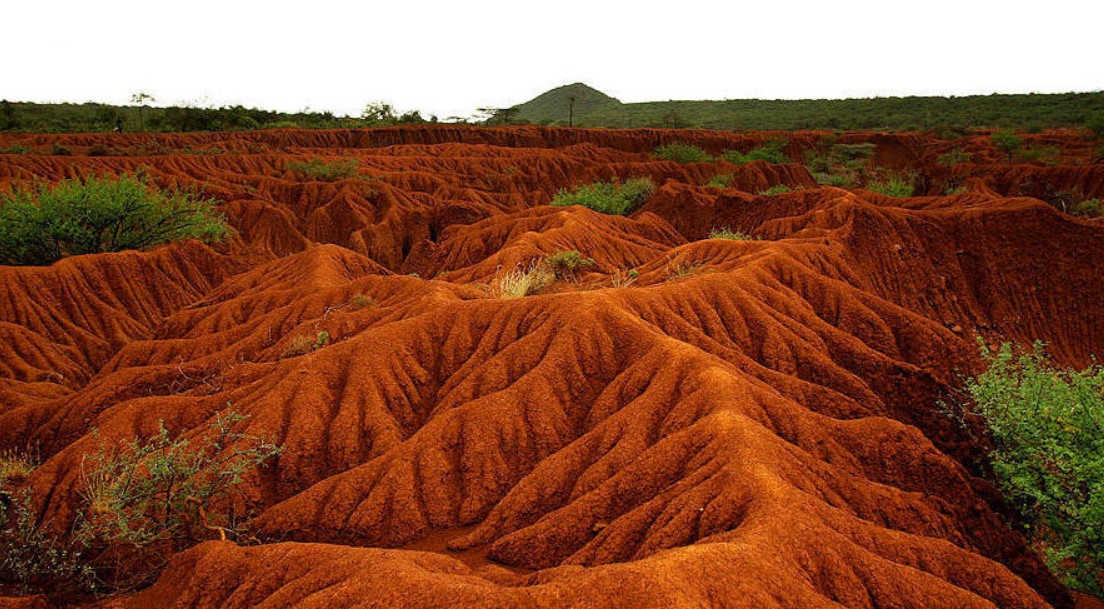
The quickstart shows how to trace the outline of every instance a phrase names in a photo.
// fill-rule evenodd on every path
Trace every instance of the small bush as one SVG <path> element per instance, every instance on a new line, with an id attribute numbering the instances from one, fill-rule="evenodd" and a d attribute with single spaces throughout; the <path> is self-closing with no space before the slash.
<path id="1" fill-rule="evenodd" d="M 783 151 L 786 145 L 785 141 L 774 140 L 761 147 L 756 148 L 746 153 L 742 153 L 736 150 L 726 150 L 721 157 L 735 164 L 744 164 L 753 161 L 764 161 L 770 163 L 785 163 L 790 162 Z"/>
<path id="2" fill-rule="evenodd" d="M 199 198 L 191 193 L 177 190 L 161 191 L 148 184 L 143 178 L 125 175 L 117 178 L 94 178 L 65 180 L 54 185 L 41 184 L 31 189 L 16 188 L 12 193 L 0 193 L 0 263 L 19 265 L 47 265 L 67 256 L 147 248 L 172 241 L 194 238 L 210 243 L 223 240 L 230 232 L 223 216 L 215 210 L 215 201 Z"/>
<path id="3" fill-rule="evenodd" d="M 792 192 L 794 189 L 787 185 L 779 184 L 762 191 L 759 191 L 758 194 L 761 195 L 772 196 L 785 193 Z"/>
<path id="4" fill-rule="evenodd" d="M 1042 147 L 1021 149 L 1015 152 L 1015 157 L 1018 161 L 1025 162 L 1041 162 L 1050 165 L 1056 164 L 1060 158 L 1061 152 L 1059 148 L 1055 146 L 1044 146 Z"/>
<path id="5" fill-rule="evenodd" d="M 866 189 L 881 194 L 892 197 L 907 197 L 912 196 L 914 189 L 912 181 L 904 177 L 897 175 L 890 175 L 882 179 L 872 181 L 867 184 Z"/>
<path id="6" fill-rule="evenodd" d="M 952 165 L 971 162 L 973 156 L 968 152 L 960 148 L 954 148 L 949 151 L 941 155 L 937 159 L 937 163 L 944 165 Z"/>
<path id="7" fill-rule="evenodd" d="M 733 178 L 733 174 L 729 173 L 715 175 L 705 184 L 707 187 L 718 188 L 727 188 L 730 184 Z"/>
<path id="8" fill-rule="evenodd" d="M 319 158 L 313 158 L 307 161 L 292 162 L 287 165 L 287 169 L 303 178 L 324 181 L 333 181 L 352 178 L 357 175 L 359 167 L 358 160 L 352 159 L 327 161 Z"/>
<path id="9" fill-rule="evenodd" d="M 282 452 L 282 448 L 256 437 L 233 432 L 233 426 L 247 418 L 229 408 L 217 414 L 200 441 L 193 442 L 186 438 L 174 437 L 161 425 L 157 434 L 145 441 L 134 440 L 103 448 L 82 464 L 83 513 L 77 535 L 85 543 L 121 543 L 140 547 L 163 541 L 196 541 L 205 537 L 210 529 L 218 529 L 223 537 L 234 524 L 223 520 L 211 523 L 205 509 L 212 500 L 224 497 L 243 481 L 243 475 Z"/>
<path id="10" fill-rule="evenodd" d="M 301 356 L 323 347 L 329 342 L 330 336 L 327 331 L 319 331 L 315 337 L 308 335 L 299 335 L 293 338 L 285 348 L 281 355 L 281 358 L 287 358 Z"/>
<path id="11" fill-rule="evenodd" d="M 627 270 L 619 270 L 610 276 L 611 286 L 617 288 L 625 288 L 630 286 L 636 281 L 640 274 L 634 269 L 629 269 Z"/>
<path id="12" fill-rule="evenodd" d="M 659 159 L 672 161 L 680 163 L 709 162 L 714 158 L 701 148 L 684 142 L 672 142 L 657 147 L 653 152 L 654 156 Z"/>
<path id="13" fill-rule="evenodd" d="M 553 199 L 549 205 L 560 206 L 581 205 L 602 213 L 621 215 L 627 214 L 647 200 L 648 196 L 654 191 L 654 183 L 648 178 L 632 178 L 623 183 L 609 182 L 600 182 L 580 187 L 572 191 L 561 190 Z"/>
<path id="14" fill-rule="evenodd" d="M 991 455 L 994 472 L 1008 500 L 1018 510 L 1037 549 L 1042 551 L 1050 567 L 1071 586 L 1100 596 L 1104 564 L 1104 367 L 1094 366 L 1081 371 L 1059 370 L 1048 360 L 1040 342 L 1031 353 L 1016 355 L 1009 343 L 992 352 L 982 344 L 982 354 L 988 365 L 987 370 L 966 385 L 979 413 L 988 422 L 996 447 Z"/>
<path id="15" fill-rule="evenodd" d="M 519 265 L 497 277 L 492 285 L 492 293 L 495 297 L 505 299 L 520 298 L 534 294 L 552 283 L 556 277 L 552 271 L 542 264 L 538 263 L 525 268 Z"/>
<path id="16" fill-rule="evenodd" d="M 7 495 L 0 496 L 0 582 L 13 584 L 18 594 L 47 593 L 57 595 L 96 592 L 96 575 L 91 565 L 82 558 L 81 552 L 39 525 L 32 506 L 29 492 L 24 492 L 15 497 Z"/>
<path id="17" fill-rule="evenodd" d="M 23 144 L 14 144 L 4 149 L 0 149 L 0 154 L 27 154 L 32 151 L 31 147 Z"/>
<path id="18" fill-rule="evenodd" d="M 814 178 L 819 185 L 830 186 L 840 188 L 850 188 L 853 184 L 853 180 L 849 175 L 822 173 L 812 173 Z"/>
<path id="19" fill-rule="evenodd" d="M 1004 152 L 1009 162 L 1020 150 L 1023 143 L 1023 138 L 1010 130 L 1002 129 L 991 134 L 990 139 L 994 146 Z"/>
<path id="20" fill-rule="evenodd" d="M 697 272 L 703 266 L 702 263 L 688 260 L 683 260 L 676 262 L 669 259 L 666 268 L 666 281 L 673 281 L 687 277 Z"/>
<path id="21" fill-rule="evenodd" d="M 556 279 L 564 279 L 573 276 L 579 270 L 585 267 L 592 266 L 597 263 L 591 258 L 585 258 L 576 250 L 567 250 L 553 253 L 545 257 L 541 264 L 551 272 Z"/>
<path id="22" fill-rule="evenodd" d="M 746 234 L 740 231 L 730 229 L 726 227 L 712 229 L 708 237 L 710 239 L 723 239 L 745 241 L 757 240 L 757 238 Z"/>
<path id="23" fill-rule="evenodd" d="M 351 297 L 347 303 L 350 310 L 354 311 L 358 311 L 377 304 L 374 299 L 362 293 L 358 292 Z"/>
<path id="24" fill-rule="evenodd" d="M 19 484 L 28 478 L 38 466 L 38 459 L 29 453 L 23 453 L 12 450 L 0 451 L 0 486 L 7 484 Z"/>
<path id="25" fill-rule="evenodd" d="M 960 185 L 949 185 L 945 190 L 944 194 L 952 196 L 955 195 L 967 194 L 970 190 L 968 186 L 962 184 Z"/>
<path id="26" fill-rule="evenodd" d="M 1089 217 L 1097 217 L 1104 216 L 1104 203 L 1099 199 L 1090 199 L 1079 202 L 1071 207 L 1071 214 Z"/>
<path id="27" fill-rule="evenodd" d="M 68 156 L 72 155 L 72 151 L 68 148 L 57 144 L 53 144 L 51 148 L 51 154 L 59 156 Z"/>

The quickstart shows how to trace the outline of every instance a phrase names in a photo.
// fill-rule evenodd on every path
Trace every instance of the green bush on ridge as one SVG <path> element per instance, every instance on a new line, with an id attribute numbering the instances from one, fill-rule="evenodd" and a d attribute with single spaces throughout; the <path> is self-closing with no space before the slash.
<path id="1" fill-rule="evenodd" d="M 80 178 L 65 180 L 52 185 L 43 183 L 31 188 L 16 188 L 12 193 L 0 193 L 0 263 L 16 265 L 48 265 L 66 256 L 149 248 L 160 244 L 191 238 L 210 243 L 222 241 L 231 233 L 223 215 L 216 210 L 214 200 L 200 198 L 187 191 L 157 189 L 140 176 L 123 175 L 115 178 Z"/>
<path id="2" fill-rule="evenodd" d="M 978 412 L 987 421 L 996 446 L 991 455 L 994 473 L 1008 501 L 1019 512 L 1036 549 L 1040 550 L 1052 570 L 1070 586 L 1100 596 L 1104 565 L 1104 367 L 1096 365 L 1080 371 L 1058 369 L 1046 356 L 1042 343 L 1036 343 L 1033 351 L 1017 355 L 1010 343 L 992 351 L 979 340 L 987 370 L 966 384 Z"/>
<path id="3" fill-rule="evenodd" d="M 623 183 L 611 182 L 600 182 L 579 187 L 573 190 L 561 190 L 549 204 L 555 206 L 581 205 L 602 213 L 618 215 L 625 215 L 646 201 L 655 188 L 654 183 L 648 178 L 632 178 Z"/>

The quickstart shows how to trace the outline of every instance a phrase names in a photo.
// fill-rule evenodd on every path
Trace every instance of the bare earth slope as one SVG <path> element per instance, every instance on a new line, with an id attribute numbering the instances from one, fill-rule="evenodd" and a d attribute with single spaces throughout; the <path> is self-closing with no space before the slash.
<path id="1" fill-rule="evenodd" d="M 965 194 L 892 198 L 865 191 L 818 187 L 801 164 L 674 164 L 646 154 L 662 141 L 691 140 L 713 151 L 758 146 L 771 134 L 433 126 L 341 132 L 273 131 L 237 134 L 0 136 L 0 149 L 18 140 L 37 147 L 68 146 L 74 156 L 0 155 L 0 187 L 37 179 L 143 170 L 160 182 L 202 187 L 220 200 L 238 235 L 216 250 L 188 242 L 143 252 L 77 257 L 43 268 L 0 268 L 0 449 L 36 446 L 47 460 L 27 482 L 42 520 L 64 531 L 80 508 L 80 459 L 103 442 L 153 434 L 161 420 L 174 433 L 195 437 L 228 402 L 248 417 L 237 431 L 269 437 L 286 447 L 283 455 L 246 479 L 244 497 L 223 508 L 249 512 L 260 546 L 210 540 L 175 556 L 152 588 L 99 602 L 118 608 L 315 607 L 845 607 L 858 608 L 1071 607 L 1074 602 L 1010 526 L 995 490 L 977 474 L 985 448 L 942 413 L 939 402 L 978 365 L 975 340 L 1046 340 L 1059 362 L 1081 365 L 1104 353 L 1104 224 L 1064 214 L 1017 188 L 1078 189 L 1087 196 L 1104 195 L 1104 172 L 1072 135 L 1046 135 L 1062 147 L 1063 166 L 1003 165 L 983 141 L 967 141 L 979 162 L 948 168 L 932 160 L 951 144 L 912 135 L 846 134 L 844 140 L 877 144 L 876 161 L 917 169 L 934 195 L 952 178 L 971 184 Z M 546 206 L 558 189 L 603 179 L 650 176 L 660 188 L 631 217 L 605 216 L 584 208 Z M 530 297 L 499 300 L 488 288 L 503 272 L 556 251 L 574 249 L 597 264 Z M 331 182 L 306 181 L 287 170 L 287 162 L 312 156 L 357 158 L 358 178 Z M 284 357 L 291 340 L 325 331 L 332 340 L 306 356 Z M 704 239 L 716 227 L 739 229 L 758 241 Z M 797 134 L 788 149 L 795 158 L 820 135 Z M 728 189 L 701 186 L 721 172 L 734 174 Z M 801 190 L 773 196 L 755 194 L 781 183 Z M 99 143 L 113 154 L 86 156 Z M 631 285 L 612 286 L 632 268 Z"/>

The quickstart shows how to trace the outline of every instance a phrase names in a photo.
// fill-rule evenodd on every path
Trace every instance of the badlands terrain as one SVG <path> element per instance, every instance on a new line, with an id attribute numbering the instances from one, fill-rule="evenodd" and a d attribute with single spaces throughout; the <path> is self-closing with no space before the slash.
<path id="1" fill-rule="evenodd" d="M 143 172 L 158 184 L 204 189 L 237 231 L 225 244 L 176 243 L 144 251 L 75 256 L 46 267 L 0 267 L 0 450 L 35 450 L 42 464 L 13 490 L 29 492 L 36 519 L 63 537 L 79 517 L 86 458 L 105 444 L 154 436 L 162 423 L 173 437 L 200 438 L 229 403 L 241 415 L 234 432 L 270 440 L 284 451 L 247 472 L 237 492 L 206 508 L 238 517 L 225 541 L 216 530 L 171 554 L 146 583 L 104 598 L 4 595 L 0 607 L 45 607 L 64 603 L 134 609 L 409 607 L 1032 608 L 1090 606 L 1067 591 L 1031 550 L 987 473 L 985 431 L 965 427 L 946 408 L 981 365 L 978 343 L 1043 341 L 1060 365 L 1083 367 L 1104 353 L 1104 221 L 1063 213 L 1062 197 L 1104 198 L 1104 165 L 1092 162 L 1094 145 L 1071 131 L 1025 136 L 1030 143 L 1059 149 L 1056 164 L 1008 162 L 988 137 L 851 132 L 747 133 L 431 125 L 344 131 L 275 130 L 200 134 L 0 135 L 0 147 L 27 146 L 30 154 L 0 154 L 0 189 L 41 180 Z M 872 146 L 865 165 L 915 175 L 915 196 L 891 197 L 861 188 L 819 186 L 802 161 L 826 143 Z M 591 183 L 651 178 L 655 192 L 627 217 L 547 204 L 559 190 Z M 595 261 L 522 298 L 502 298 L 495 288 L 504 275 L 569 249 Z M 781 135 L 791 163 L 674 163 L 650 154 L 660 144 L 683 141 L 714 153 L 755 148 Z M 332 181 L 303 179 L 288 164 L 313 159 L 355 159 L 357 175 Z M 950 164 L 936 160 L 956 147 L 970 154 L 970 162 Z M 747 240 L 707 238 L 721 227 L 749 235 Z M 726 186 L 706 186 L 718 174 L 732 174 Z"/>

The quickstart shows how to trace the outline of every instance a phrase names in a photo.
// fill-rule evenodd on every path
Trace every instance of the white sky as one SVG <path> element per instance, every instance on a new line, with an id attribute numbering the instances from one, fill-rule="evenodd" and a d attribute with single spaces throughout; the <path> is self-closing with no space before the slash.
<path id="1" fill-rule="evenodd" d="M 420 109 L 427 114 L 468 116 L 479 106 L 505 106 L 523 102 L 554 86 L 582 81 L 626 102 L 678 99 L 853 97 L 884 95 L 1091 91 L 1104 89 L 1104 49 L 1099 40 L 1104 7 L 1102 0 L 882 0 L 613 2 L 566 0 L 539 3 L 520 0 L 370 2 L 327 0 L 271 1 L 211 0 L 4 0 L 0 13 L 0 46 L 6 59 L 0 67 L 0 98 L 23 101 L 98 101 L 123 104 L 134 91 L 150 91 L 161 104 L 188 102 L 218 105 L 234 103 L 290 111 L 306 108 L 358 114 L 368 101 L 387 100 L 401 110 Z"/>

